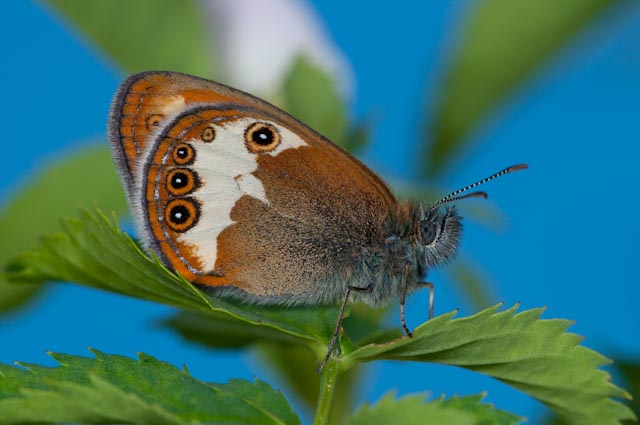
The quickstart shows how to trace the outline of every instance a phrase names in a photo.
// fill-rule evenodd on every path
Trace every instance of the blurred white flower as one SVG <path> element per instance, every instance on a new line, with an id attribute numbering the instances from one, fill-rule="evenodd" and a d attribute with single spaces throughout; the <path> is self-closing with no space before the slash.
<path id="1" fill-rule="evenodd" d="M 290 69 L 296 57 L 302 54 L 334 78 L 340 91 L 347 96 L 351 95 L 353 88 L 353 74 L 350 64 L 331 38 L 319 15 L 306 0 L 204 0 L 205 8 L 212 26 L 212 35 L 216 49 L 216 64 L 225 82 L 246 91 L 263 96 L 269 96 L 276 93 L 283 78 Z"/>

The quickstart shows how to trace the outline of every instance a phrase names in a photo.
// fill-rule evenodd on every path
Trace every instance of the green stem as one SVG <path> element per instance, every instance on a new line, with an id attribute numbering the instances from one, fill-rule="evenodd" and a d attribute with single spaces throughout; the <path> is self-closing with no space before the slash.
<path id="1" fill-rule="evenodd" d="M 322 370 L 320 380 L 320 393 L 318 401 L 316 413 L 313 424 L 316 425 L 325 425 L 329 423 L 329 419 L 334 396 L 336 390 L 337 378 L 340 373 L 340 369 L 337 362 L 330 358 L 329 360 Z"/>

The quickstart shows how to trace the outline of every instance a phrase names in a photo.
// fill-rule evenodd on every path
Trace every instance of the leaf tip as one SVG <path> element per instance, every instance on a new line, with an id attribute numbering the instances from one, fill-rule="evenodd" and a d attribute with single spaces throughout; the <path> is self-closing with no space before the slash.
<path id="1" fill-rule="evenodd" d="M 63 354 L 54 352 L 49 350 L 45 350 L 46 355 L 47 355 L 53 359 L 59 364 L 62 366 L 66 366 L 67 364 L 66 358 L 68 360 L 68 356 Z"/>
<path id="2" fill-rule="evenodd" d="M 143 352 L 136 352 L 136 354 L 140 363 L 161 363 L 161 361 L 154 357 L 150 355 Z"/>
<path id="3" fill-rule="evenodd" d="M 45 349 L 45 354 L 50 357 L 57 361 L 58 361 L 57 356 L 58 358 L 58 354 L 52 351 L 47 349 L 46 351 Z"/>
<path id="4" fill-rule="evenodd" d="M 96 360 L 104 360 L 108 355 L 101 351 L 92 347 L 88 346 L 87 349 L 89 351 L 95 356 Z"/>

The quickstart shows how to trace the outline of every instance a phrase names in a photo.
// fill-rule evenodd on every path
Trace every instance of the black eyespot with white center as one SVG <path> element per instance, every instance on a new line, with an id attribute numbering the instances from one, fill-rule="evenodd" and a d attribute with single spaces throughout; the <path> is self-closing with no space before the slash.
<path id="1" fill-rule="evenodd" d="M 185 232 L 197 224 L 200 214 L 200 205 L 196 200 L 190 197 L 185 198 L 175 199 L 168 202 L 165 209 L 165 220 L 170 228 L 174 231 L 180 233 Z"/>
<path id="2" fill-rule="evenodd" d="M 280 134 L 274 126 L 268 123 L 260 122 L 255 122 L 248 127 L 245 133 L 245 144 L 250 152 L 255 153 L 269 152 L 274 150 L 279 144 L 281 140 Z"/>
<path id="3" fill-rule="evenodd" d="M 196 155 L 193 147 L 186 143 L 179 143 L 173 148 L 172 155 L 173 162 L 179 165 L 187 165 L 192 164 L 195 160 Z"/>
<path id="4" fill-rule="evenodd" d="M 252 137 L 252 141 L 262 146 L 266 146 L 272 143 L 274 139 L 274 135 L 273 130 L 265 126 L 253 132 L 251 136 Z"/>
<path id="5" fill-rule="evenodd" d="M 176 168 L 169 171 L 166 176 L 167 189 L 173 196 L 184 196 L 196 190 L 200 186 L 200 182 L 196 172 L 187 168 Z"/>
<path id="6" fill-rule="evenodd" d="M 172 208 L 170 212 L 172 220 L 171 221 L 176 224 L 183 224 L 189 220 L 191 213 L 189 209 L 183 205 L 177 205 Z"/>
<path id="7" fill-rule="evenodd" d="M 183 188 L 183 187 L 187 186 L 188 182 L 188 178 L 186 174 L 182 173 L 177 173 L 172 176 L 171 182 L 171 186 L 177 189 Z"/>

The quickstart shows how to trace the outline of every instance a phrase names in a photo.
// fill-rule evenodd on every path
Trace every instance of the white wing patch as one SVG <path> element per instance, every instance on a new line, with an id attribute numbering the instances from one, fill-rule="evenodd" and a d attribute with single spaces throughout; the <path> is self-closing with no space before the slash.
<path id="1" fill-rule="evenodd" d="M 263 186 L 261 181 L 252 174 L 243 174 L 235 179 L 241 191 L 242 192 L 267 204 L 269 203 Z"/>
<path id="2" fill-rule="evenodd" d="M 256 154 L 249 152 L 245 145 L 244 134 L 247 127 L 254 123 L 256 119 L 241 119 L 216 125 L 216 137 L 211 143 L 193 142 L 192 146 L 196 152 L 196 160 L 190 167 L 199 177 L 202 186 L 191 195 L 200 203 L 200 216 L 197 225 L 179 236 L 179 241 L 194 246 L 202 271 L 214 271 L 217 255 L 217 238 L 224 229 L 234 223 L 230 216 L 233 207 L 242 196 L 247 195 L 267 204 L 269 203 L 262 182 L 252 174 L 258 168 Z M 280 133 L 281 141 L 277 148 L 268 153 L 275 156 L 287 149 L 294 149 L 308 144 L 294 133 L 272 122 L 264 121 L 274 126 Z"/>

